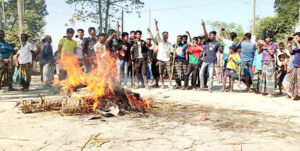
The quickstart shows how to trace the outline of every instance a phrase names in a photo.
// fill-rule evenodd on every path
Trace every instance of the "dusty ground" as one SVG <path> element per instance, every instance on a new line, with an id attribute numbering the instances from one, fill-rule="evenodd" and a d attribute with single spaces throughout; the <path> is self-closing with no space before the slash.
<path id="1" fill-rule="evenodd" d="M 31 91 L 25 93 L 21 92 L 6 92 L 6 88 L 2 88 L 0 100 L 0 150 L 11 151 L 33 151 L 37 150 L 50 151 L 56 150 L 61 151 L 67 151 L 80 150 L 86 144 L 84 150 L 126 150 L 130 151 L 151 150 L 167 150 L 234 151 L 300 151 L 300 102 L 290 100 L 283 97 L 271 98 L 259 95 L 242 93 L 239 89 L 232 93 L 223 93 L 217 92 L 221 85 L 216 84 L 214 93 L 175 90 L 171 91 L 159 89 L 148 90 L 142 89 L 133 91 L 141 93 L 141 95 L 151 101 L 153 108 L 148 114 L 135 113 L 131 113 L 121 116 L 110 118 L 103 118 L 95 120 L 87 120 L 91 115 L 82 115 L 66 116 L 57 112 L 50 112 L 30 114 L 24 114 L 14 107 L 18 98 L 36 98 L 38 93 L 48 97 L 57 96 L 54 94 L 55 88 L 47 89 L 42 88 L 38 77 L 34 77 Z M 200 119 L 203 112 L 207 113 L 207 120 L 202 122 Z"/>

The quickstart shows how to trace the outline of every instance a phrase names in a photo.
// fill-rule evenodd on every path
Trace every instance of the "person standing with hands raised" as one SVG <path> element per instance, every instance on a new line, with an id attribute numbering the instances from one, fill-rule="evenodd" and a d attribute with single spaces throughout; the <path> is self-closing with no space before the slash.
<path id="1" fill-rule="evenodd" d="M 200 72 L 200 75 L 201 85 L 199 90 L 202 91 L 204 90 L 204 77 L 205 71 L 208 67 L 209 77 L 209 83 L 208 90 L 210 93 L 212 92 L 213 80 L 215 66 L 215 62 L 217 58 L 216 53 L 221 50 L 221 45 L 220 43 L 216 41 L 216 31 L 211 31 L 208 36 L 208 34 L 206 30 L 205 23 L 202 19 L 203 32 L 204 31 L 206 41 L 207 41 L 206 45 L 204 47 L 204 57 L 202 65 Z"/>
<path id="2" fill-rule="evenodd" d="M 163 76 L 165 68 L 167 69 L 168 75 L 171 80 L 171 69 L 170 52 L 172 51 L 173 47 L 171 43 L 169 42 L 168 41 L 168 32 L 164 31 L 162 34 L 162 39 L 159 33 L 158 25 L 158 21 L 156 20 L 155 19 L 156 31 L 157 37 L 158 49 L 158 53 L 157 58 L 159 62 L 159 70 L 160 78 L 162 83 L 162 87 L 160 88 L 165 88 L 164 82 L 164 78 Z M 171 84 L 169 85 L 169 89 L 171 89 L 173 88 Z"/>

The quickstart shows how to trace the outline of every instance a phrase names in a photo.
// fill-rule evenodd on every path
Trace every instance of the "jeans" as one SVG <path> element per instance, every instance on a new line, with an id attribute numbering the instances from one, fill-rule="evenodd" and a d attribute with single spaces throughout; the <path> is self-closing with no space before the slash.
<path id="1" fill-rule="evenodd" d="M 244 74 L 244 78 L 247 80 L 252 78 L 253 77 L 252 68 L 252 61 L 244 61 L 246 62 L 242 62 L 241 66 L 243 70 Z"/>
<path id="2" fill-rule="evenodd" d="M 204 88 L 204 81 L 205 75 L 205 71 L 208 67 L 209 80 L 209 84 L 208 89 L 211 90 L 213 85 L 213 80 L 215 65 L 215 63 L 209 63 L 203 62 L 202 65 L 200 72 L 200 78 L 201 76 L 200 81 L 201 85 L 199 86 L 202 88 Z"/>
<path id="3" fill-rule="evenodd" d="M 124 60 L 116 60 L 117 69 L 118 73 L 118 75 L 120 78 L 120 84 L 123 85 L 121 84 L 127 85 L 128 73 L 128 62 Z"/>
<path id="4" fill-rule="evenodd" d="M 152 63 L 148 63 L 147 66 L 147 76 L 151 79 L 149 80 L 154 80 L 154 78 L 152 72 Z"/>

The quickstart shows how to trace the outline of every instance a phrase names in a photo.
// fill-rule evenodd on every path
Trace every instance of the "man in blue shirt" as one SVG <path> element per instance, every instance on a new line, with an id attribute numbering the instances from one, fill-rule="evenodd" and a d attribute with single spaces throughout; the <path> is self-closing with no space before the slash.
<path id="1" fill-rule="evenodd" d="M 200 72 L 200 76 L 201 86 L 200 91 L 204 90 L 204 74 L 206 69 L 208 68 L 209 78 L 209 83 L 208 90 L 210 93 L 212 92 L 213 80 L 215 64 L 215 62 L 217 58 L 216 54 L 220 51 L 221 47 L 221 45 L 220 43 L 216 41 L 216 31 L 211 31 L 208 36 L 208 34 L 206 30 L 205 24 L 203 20 L 202 19 L 202 23 L 204 34 L 205 34 L 205 38 L 207 41 L 206 45 L 204 47 L 204 57 Z"/>
<path id="2" fill-rule="evenodd" d="M 187 49 L 187 45 L 182 42 L 182 37 L 183 36 L 179 35 L 177 37 L 177 44 L 174 44 L 173 46 L 175 51 L 176 48 L 176 54 L 174 69 L 174 75 L 176 83 L 176 85 L 175 89 L 180 87 L 181 85 L 181 81 L 183 78 L 187 68 L 186 66 L 186 62 L 185 53 Z"/>
<path id="3" fill-rule="evenodd" d="M 12 76 L 9 72 L 9 65 L 11 65 L 10 60 L 10 54 L 14 52 L 14 50 L 12 46 L 10 45 L 4 40 L 5 34 L 3 30 L 0 30 L 0 86 L 0 90 L 2 85 L 2 80 L 5 75 L 7 75 L 8 80 L 7 78 L 8 87 L 9 85 L 8 91 L 12 91 L 17 90 L 12 87 Z"/>
<path id="4" fill-rule="evenodd" d="M 253 77 L 252 68 L 254 56 L 255 56 L 256 44 L 250 41 L 251 39 L 251 33 L 247 33 L 244 35 L 246 36 L 241 38 L 239 44 L 238 42 L 238 47 L 241 48 L 241 59 L 242 63 L 241 66 L 244 74 L 245 82 L 246 80 L 246 85 L 247 87 L 246 92 L 250 92 L 250 81 L 252 78 Z"/>
<path id="5" fill-rule="evenodd" d="M 39 62 L 43 69 L 42 72 L 43 70 L 42 76 L 43 74 L 43 85 L 46 87 L 50 87 L 54 78 L 54 65 L 55 63 L 53 54 L 53 50 L 51 44 L 52 40 L 51 36 L 47 35 L 45 38 L 46 42 L 41 52 L 40 59 L 40 61 Z"/>

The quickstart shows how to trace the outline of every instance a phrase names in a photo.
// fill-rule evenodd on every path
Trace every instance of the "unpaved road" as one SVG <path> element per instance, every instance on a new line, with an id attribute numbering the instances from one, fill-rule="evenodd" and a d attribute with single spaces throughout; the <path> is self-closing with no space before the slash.
<path id="1" fill-rule="evenodd" d="M 36 98 L 38 93 L 46 97 L 57 96 L 54 92 L 56 88 L 46 89 L 42 88 L 38 77 L 33 77 L 32 90 L 26 93 L 20 92 L 6 92 L 1 89 L 0 108 L 0 150 L 11 151 L 32 151 L 36 150 L 47 151 L 69 151 L 80 150 L 86 144 L 84 150 L 88 151 L 111 150 L 139 151 L 144 150 L 150 151 L 155 150 L 164 150 L 234 151 L 300 151 L 300 102 L 293 101 L 282 97 L 270 98 L 259 95 L 241 93 L 238 89 L 233 93 L 222 93 L 216 92 L 212 94 L 205 92 L 183 91 L 178 90 L 172 91 L 158 89 L 148 90 L 142 89 L 133 91 L 138 92 L 152 103 L 153 108 L 147 114 L 135 113 L 129 113 L 125 115 L 111 118 L 103 118 L 95 120 L 86 120 L 95 115 L 82 115 L 66 116 L 57 112 L 51 112 L 28 114 L 24 114 L 14 107 L 19 98 Z M 201 115 L 204 111 L 207 115 L 207 121 L 200 121 Z M 216 89 L 221 88 L 217 84 Z"/>

